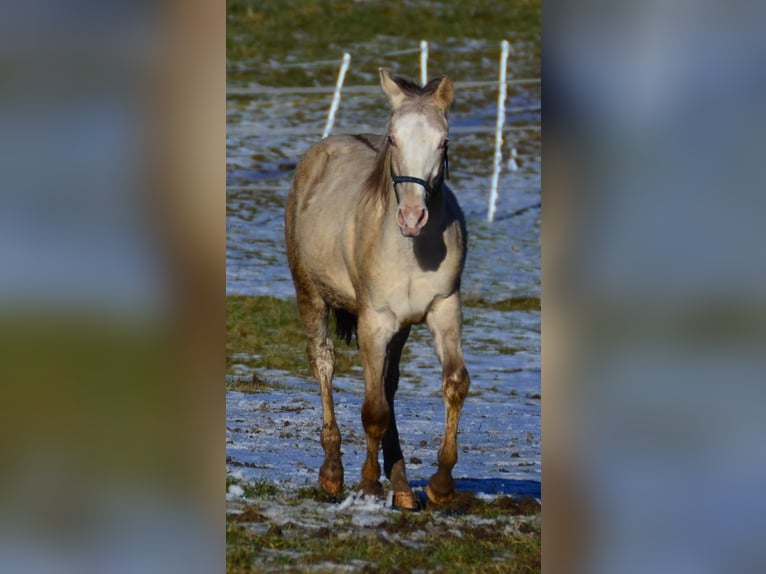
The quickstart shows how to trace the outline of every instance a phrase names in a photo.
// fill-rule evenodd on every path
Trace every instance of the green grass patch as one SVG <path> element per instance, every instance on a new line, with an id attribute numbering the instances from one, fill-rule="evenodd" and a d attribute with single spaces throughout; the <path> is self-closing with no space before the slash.
<path id="1" fill-rule="evenodd" d="M 274 485 L 267 481 L 260 481 L 250 482 L 242 481 L 234 477 L 227 475 L 226 478 L 226 485 L 227 493 L 230 485 L 237 485 L 243 488 L 245 497 L 250 498 L 255 498 L 273 496 L 278 495 L 279 489 Z"/>
<path id="2" fill-rule="evenodd" d="M 323 564 L 327 573 L 335 570 L 334 565 L 358 564 L 363 572 L 409 572 L 417 570 L 451 573 L 531 573 L 540 571 L 540 531 L 509 534 L 492 526 L 464 524 L 450 530 L 432 533 L 427 520 L 407 518 L 375 530 L 362 530 L 356 535 L 335 532 L 331 527 L 308 531 L 296 526 L 271 527 L 264 533 L 253 532 L 240 523 L 231 522 L 227 524 L 227 572 L 262 572 L 264 553 L 270 553 L 270 567 L 278 566 L 292 572 L 316 571 L 316 565 Z M 411 537 L 417 540 L 415 547 L 406 544 Z"/>
<path id="3" fill-rule="evenodd" d="M 512 355 L 517 353 L 521 350 L 518 348 L 505 345 L 499 345 L 496 349 L 496 353 L 499 355 Z"/>
<path id="4" fill-rule="evenodd" d="M 275 496 L 278 492 L 277 487 L 266 481 L 257 481 L 254 483 L 245 483 L 243 486 L 245 496 L 249 498 L 254 498 L 266 496 Z"/>
<path id="5" fill-rule="evenodd" d="M 541 301 L 539 297 L 519 297 L 509 298 L 497 301 L 489 301 L 481 297 L 470 297 L 462 299 L 464 307 L 475 308 L 488 309 L 500 311 L 541 311 Z"/>
<path id="6" fill-rule="evenodd" d="M 326 492 L 318 486 L 309 486 L 298 489 L 295 500 L 312 500 L 317 502 L 330 503 L 342 500 L 349 491 L 347 487 L 343 488 L 339 496 L 334 497 Z"/>
<path id="7" fill-rule="evenodd" d="M 505 2 L 490 0 L 473 0 L 469 2 L 446 0 L 425 3 L 359 2 L 352 0 L 283 0 L 279 1 L 245 0 L 227 0 L 227 60 L 231 63 L 240 61 L 263 66 L 256 75 L 258 82 L 270 85 L 311 85 L 315 79 L 325 83 L 333 83 L 337 68 L 333 65 L 320 70 L 297 67 L 268 67 L 269 60 L 284 61 L 287 55 L 292 55 L 300 61 L 311 60 L 340 59 L 341 51 L 354 48 L 354 56 L 361 59 L 373 57 L 374 53 L 364 54 L 365 45 L 380 36 L 395 37 L 395 48 L 415 47 L 422 38 L 448 47 L 467 38 L 484 40 L 495 45 L 513 35 L 527 41 L 539 41 L 541 26 L 541 2 L 537 0 L 516 0 Z M 446 70 L 453 56 L 448 49 L 431 51 L 428 67 L 435 70 Z M 361 62 L 363 72 L 374 72 L 384 61 Z M 358 65 L 351 68 L 348 83 L 354 83 Z M 246 72 L 235 77 L 246 77 Z"/>
<path id="8" fill-rule="evenodd" d="M 235 390 L 243 392 L 259 392 L 276 385 L 258 371 L 277 370 L 305 377 L 311 377 L 311 372 L 305 350 L 307 339 L 300 321 L 295 299 L 284 300 L 266 296 L 229 295 L 226 299 L 226 374 L 234 374 L 233 366 L 239 364 L 244 365 L 255 371 L 251 378 L 234 380 L 227 383 L 227 390 Z M 483 298 L 468 298 L 463 301 L 464 307 L 508 311 L 540 311 L 540 298 L 522 297 L 490 302 Z M 361 364 L 355 344 L 348 345 L 344 342 L 335 339 L 336 359 L 336 374 L 345 374 Z M 489 339 L 485 342 L 501 355 L 514 354 L 520 349 L 505 344 L 499 340 Z M 422 328 L 414 328 L 410 336 L 411 342 L 418 341 L 431 336 Z M 410 358 L 408 344 L 402 357 L 405 364 Z M 463 322 L 470 326 L 473 320 L 467 316 Z M 330 329 L 334 332 L 334 319 L 330 319 Z"/>
<path id="9" fill-rule="evenodd" d="M 265 391 L 276 386 L 270 381 L 262 377 L 256 373 L 253 373 L 252 377 L 248 379 L 227 380 L 226 385 L 226 391 L 235 391 L 247 393 L 256 393 Z"/>
<path id="10" fill-rule="evenodd" d="M 314 571 L 331 572 L 338 565 L 355 565 L 363 572 L 410 572 L 415 570 L 448 572 L 504 572 L 517 573 L 540 572 L 540 504 L 534 499 L 501 495 L 490 501 L 478 499 L 471 493 L 459 493 L 451 504 L 418 512 L 394 512 L 384 515 L 384 522 L 374 527 L 364 527 L 353 524 L 353 512 L 336 514 L 327 512 L 315 489 L 301 489 L 296 491 L 284 491 L 267 498 L 273 504 L 276 500 L 286 508 L 300 507 L 300 515 L 308 518 L 307 523 L 297 518 L 271 524 L 258 504 L 251 504 L 227 516 L 227 572 L 255 572 L 276 568 L 294 572 Z"/>
<path id="11" fill-rule="evenodd" d="M 283 300 L 266 296 L 253 296 L 231 295 L 226 297 L 226 367 L 228 375 L 233 372 L 232 368 L 233 364 L 244 364 L 256 370 L 263 369 L 273 369 L 285 371 L 295 375 L 310 376 L 311 372 L 305 352 L 307 340 L 300 321 L 295 300 Z M 336 373 L 345 373 L 358 363 L 356 348 L 345 346 L 345 343 L 336 342 Z M 255 374 L 249 389 L 254 392 L 265 386 L 269 386 L 269 381 Z M 235 384 L 248 386 L 248 382 Z"/>

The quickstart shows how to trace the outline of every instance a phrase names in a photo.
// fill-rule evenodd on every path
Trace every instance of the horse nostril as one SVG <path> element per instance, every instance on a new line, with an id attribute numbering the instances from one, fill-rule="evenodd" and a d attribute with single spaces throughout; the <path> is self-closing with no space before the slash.
<path id="1" fill-rule="evenodd" d="M 417 228 L 421 228 L 425 226 L 428 220 L 428 210 L 425 208 L 423 208 L 417 222 Z"/>
<path id="2" fill-rule="evenodd" d="M 407 206 L 401 206 L 397 209 L 396 220 L 399 226 L 403 228 L 418 229 L 422 228 L 426 223 L 428 219 L 428 212 L 427 208 Z"/>

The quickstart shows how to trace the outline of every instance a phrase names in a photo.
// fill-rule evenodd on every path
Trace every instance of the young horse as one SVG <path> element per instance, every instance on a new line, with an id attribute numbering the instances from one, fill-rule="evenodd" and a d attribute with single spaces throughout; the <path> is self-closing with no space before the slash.
<path id="1" fill-rule="evenodd" d="M 300 314 L 308 339 L 308 357 L 321 391 L 324 422 L 320 437 L 325 456 L 318 478 L 323 489 L 333 495 L 342 489 L 341 436 L 335 419 L 331 383 L 334 371 L 334 347 L 328 328 L 329 310 L 335 310 L 339 335 L 349 343 L 355 327 L 365 376 L 365 396 L 362 408 L 362 420 L 367 439 L 367 456 L 361 472 L 361 487 L 366 494 L 382 495 L 378 454 L 382 443 L 385 475 L 391 480 L 395 506 L 415 509 L 418 505 L 407 480 L 394 412 L 394 396 L 398 386 L 400 358 L 412 324 L 426 322 L 434 340 L 435 349 L 442 366 L 442 386 L 445 408 L 445 432 L 438 454 L 438 469 L 429 481 L 426 492 L 433 503 L 447 503 L 455 492 L 451 472 L 457 460 L 456 436 L 460 412 L 470 384 L 462 353 L 460 283 L 466 250 L 465 222 L 455 197 L 444 181 L 447 174 L 447 110 L 453 99 L 452 82 L 445 76 L 420 86 L 380 70 L 381 86 L 393 109 L 384 136 L 364 135 L 329 137 L 311 148 L 298 165 L 288 198 L 285 217 L 286 246 Z"/>

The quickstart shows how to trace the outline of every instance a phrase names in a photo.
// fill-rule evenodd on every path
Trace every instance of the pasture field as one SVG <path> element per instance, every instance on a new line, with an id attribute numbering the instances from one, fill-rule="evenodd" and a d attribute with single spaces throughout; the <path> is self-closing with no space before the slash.
<path id="1" fill-rule="evenodd" d="M 490 500 L 463 492 L 447 507 L 414 513 L 389 510 L 376 504 L 354 499 L 353 489 L 346 490 L 344 503 L 329 503 L 322 492 L 315 487 L 284 491 L 264 482 L 246 486 L 244 499 L 230 506 L 227 523 L 227 571 L 231 573 L 265 571 L 322 572 L 354 571 L 383 573 L 421 571 L 493 573 L 531 573 L 540 571 L 541 524 L 539 503 L 532 497 L 520 498 L 500 495 Z"/>
<path id="2" fill-rule="evenodd" d="M 487 224 L 486 215 L 494 140 L 494 128 L 497 92 L 494 86 L 459 87 L 461 82 L 496 80 L 500 40 L 510 41 L 509 78 L 540 78 L 540 2 L 442 1 L 390 3 L 343 0 L 266 2 L 227 0 L 227 86 L 252 89 L 252 95 L 227 98 L 227 337 L 226 382 L 227 421 L 227 572 L 539 572 L 541 527 L 540 386 L 540 84 L 534 81 L 509 85 L 503 166 L 515 147 L 520 169 L 502 171 L 495 223 Z M 379 65 L 415 80 L 419 75 L 418 53 L 400 53 L 417 47 L 421 38 L 430 41 L 429 77 L 447 73 L 456 83 L 456 101 L 450 113 L 450 183 L 466 215 L 469 236 L 468 255 L 463 280 L 465 357 L 472 381 L 458 433 L 459 460 L 454 472 L 460 494 L 449 508 L 428 507 L 417 513 L 393 511 L 384 500 L 371 501 L 357 496 L 355 487 L 365 450 L 360 411 L 363 394 L 362 372 L 355 345 L 337 342 L 335 397 L 347 486 L 337 500 L 328 500 L 316 487 L 323 452 L 319 443 L 322 404 L 309 367 L 283 245 L 283 209 L 293 169 L 301 155 L 320 138 L 332 93 L 258 92 L 259 87 L 332 86 L 344 50 L 352 55 L 346 86 L 370 86 L 369 91 L 343 93 L 333 133 L 381 132 L 388 113 L 385 97 L 376 89 Z M 426 327 L 414 327 L 402 360 L 397 416 L 408 475 L 417 495 L 433 471 L 443 424 L 440 371 Z"/>

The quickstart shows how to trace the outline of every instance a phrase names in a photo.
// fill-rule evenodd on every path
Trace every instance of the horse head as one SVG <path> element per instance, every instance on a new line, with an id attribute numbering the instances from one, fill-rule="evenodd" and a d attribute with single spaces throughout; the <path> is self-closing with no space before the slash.
<path id="1" fill-rule="evenodd" d="M 393 78 L 381 67 L 380 72 L 381 86 L 392 107 L 392 114 L 387 126 L 387 154 L 392 188 L 397 200 L 396 220 L 402 234 L 409 237 L 417 237 L 429 219 L 428 207 L 432 197 L 439 193 L 444 179 L 447 174 L 447 157 L 448 133 L 447 110 L 453 100 L 453 88 L 451 80 L 445 76 L 433 80 L 422 86 L 401 78 Z"/>

